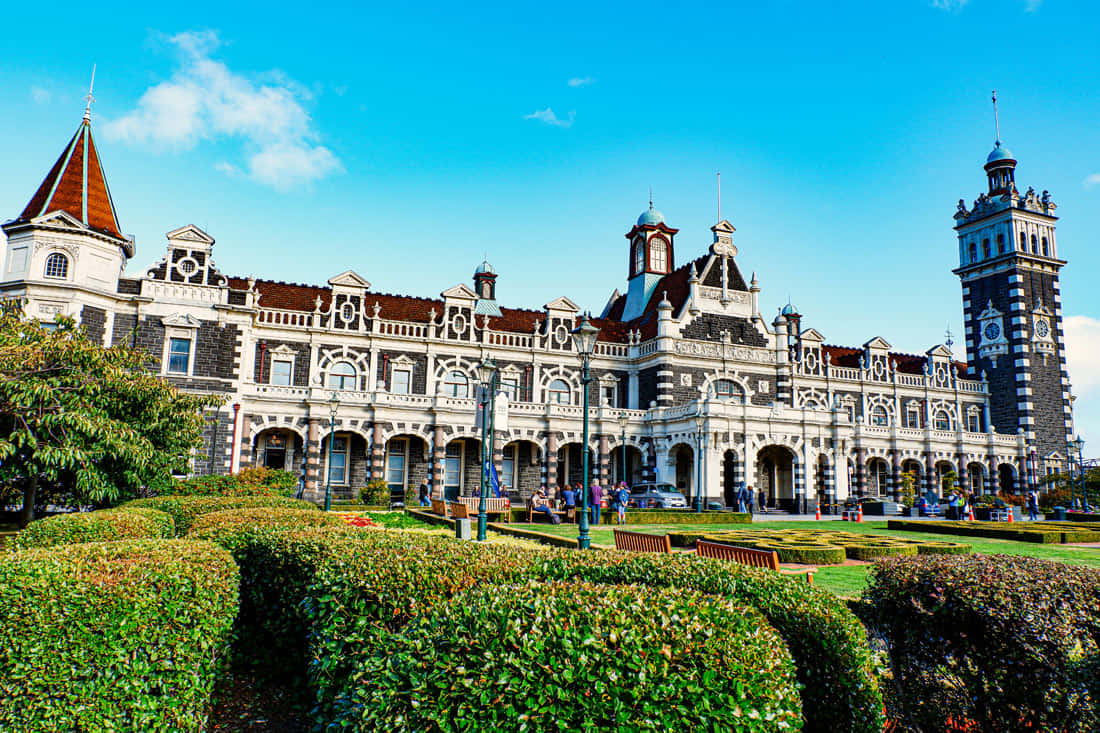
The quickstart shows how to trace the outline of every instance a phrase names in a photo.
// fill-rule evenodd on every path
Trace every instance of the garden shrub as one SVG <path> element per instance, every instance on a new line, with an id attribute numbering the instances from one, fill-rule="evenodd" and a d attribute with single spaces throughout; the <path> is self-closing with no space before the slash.
<path id="1" fill-rule="evenodd" d="M 815 565 L 840 564 L 845 560 L 845 548 L 826 544 L 791 544 L 771 543 L 766 541 L 747 545 L 755 549 L 776 552 L 780 563 L 793 563 Z M 721 542 L 721 538 L 716 538 L 712 541 Z"/>
<path id="2" fill-rule="evenodd" d="M 0 730 L 27 733 L 66 731 L 203 731 L 211 696 L 237 606 L 238 571 L 229 554 L 213 544 L 174 540 L 143 540 L 81 544 L 29 550 L 0 556 L 0 714 Z"/>
<path id="3" fill-rule="evenodd" d="M 760 612 L 785 640 L 794 659 L 802 693 L 805 730 L 820 733 L 881 733 L 884 723 L 883 706 L 874 663 L 864 627 L 840 599 L 805 583 L 772 572 L 717 560 L 702 559 L 690 554 L 656 555 L 602 552 L 598 553 L 563 553 L 538 558 L 531 571 L 537 579 L 574 580 L 597 583 L 636 584 L 664 588 L 678 588 L 723 596 L 731 602 L 753 608 Z"/>
<path id="4" fill-rule="evenodd" d="M 900 543 L 878 543 L 854 544 L 845 546 L 844 550 L 848 558 L 865 561 L 886 557 L 918 555 L 919 546 L 914 543 Z"/>
<path id="5" fill-rule="evenodd" d="M 34 521 L 15 537 L 14 548 L 21 549 L 58 545 L 130 539 L 172 538 L 174 530 L 172 518 L 166 513 L 150 509 L 131 508 L 56 515 Z"/>
<path id="6" fill-rule="evenodd" d="M 1100 728 L 1100 691 L 1097 640 L 1100 636 L 1100 571 L 1024 557 L 972 555 L 911 558 L 881 561 L 875 567 L 864 595 L 870 625 L 887 640 L 893 665 L 894 690 L 901 721 L 917 730 L 948 730 L 948 717 L 971 722 L 973 731 L 1094 731 Z"/>
<path id="7" fill-rule="evenodd" d="M 918 555 L 953 555 L 968 554 L 972 553 L 972 546 L 967 544 L 950 542 L 930 542 L 917 545 Z"/>
<path id="8" fill-rule="evenodd" d="M 318 507 L 307 501 L 277 496 L 205 496 L 170 495 L 133 500 L 122 505 L 122 508 L 150 508 L 165 512 L 173 518 L 177 535 L 185 535 L 195 518 L 199 515 L 217 511 L 255 507 L 280 507 L 319 511 Z"/>
<path id="9" fill-rule="evenodd" d="M 337 702 L 332 730 L 371 731 L 515 730 L 536 731 L 591 730 L 667 731 L 787 731 L 801 729 L 799 694 L 790 655 L 779 636 L 756 611 L 716 596 L 672 589 L 537 583 L 520 586 L 475 589 L 457 596 L 409 626 L 357 665 L 355 676 L 370 683 L 354 685 Z"/>
<path id="10" fill-rule="evenodd" d="M 338 515 L 314 510 L 277 507 L 251 507 L 247 508 L 222 510 L 199 515 L 193 521 L 187 534 L 188 538 L 212 541 L 232 551 L 236 549 L 236 544 L 244 541 L 253 531 L 268 530 L 293 530 L 314 527 L 342 527 L 348 524 Z"/>
<path id="11" fill-rule="evenodd" d="M 289 471 L 257 467 L 243 469 L 239 473 L 230 475 L 212 475 L 196 476 L 177 482 L 171 489 L 171 495 L 242 496 L 292 496 L 298 485 L 298 477 Z"/>
<path id="12" fill-rule="evenodd" d="M 1000 522 L 939 521 L 933 522 L 921 521 L 889 520 L 888 529 L 895 530 L 982 537 L 1045 544 L 1060 544 L 1064 541 L 1062 535 L 1068 528 L 1080 533 L 1073 536 L 1084 538 L 1073 541 L 1092 542 L 1100 542 L 1100 530 L 1092 531 L 1086 526 L 1073 526 L 1063 522 L 1035 522 L 1009 524 Z"/>

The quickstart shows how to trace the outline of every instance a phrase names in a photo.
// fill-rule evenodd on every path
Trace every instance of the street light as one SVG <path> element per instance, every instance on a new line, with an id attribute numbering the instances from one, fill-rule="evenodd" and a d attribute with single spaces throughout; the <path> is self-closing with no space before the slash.
<path id="1" fill-rule="evenodd" d="M 618 418 L 618 423 L 621 429 L 621 451 L 620 458 L 622 465 L 621 476 L 622 474 L 622 482 L 625 484 L 627 480 L 627 457 L 625 437 L 625 433 L 629 418 L 624 412 Z"/>
<path id="2" fill-rule="evenodd" d="M 697 514 L 702 512 L 702 495 L 703 473 L 703 452 L 705 445 L 705 436 L 704 432 L 705 422 L 705 417 L 700 413 L 695 416 L 697 431 L 698 455 L 698 469 L 697 473 L 698 477 L 694 500 L 694 510 Z"/>
<path id="3" fill-rule="evenodd" d="M 339 406 L 339 400 L 336 392 L 333 392 L 329 401 L 329 406 L 330 418 L 329 425 L 330 429 L 328 466 L 326 483 L 324 511 L 329 511 L 331 507 L 331 500 L 332 496 L 331 487 L 332 469 L 333 451 L 335 428 L 335 419 Z"/>
<path id="4" fill-rule="evenodd" d="M 583 478 L 582 489 L 582 513 L 580 521 L 578 543 L 580 549 L 589 549 L 591 544 L 589 532 L 588 508 L 590 477 L 588 445 L 589 435 L 589 385 L 591 381 L 589 370 L 589 362 L 595 348 L 599 330 L 591 324 L 586 313 L 582 318 L 580 324 L 571 332 L 574 344 L 582 362 L 583 421 L 582 454 L 582 474 Z"/>
<path id="5" fill-rule="evenodd" d="M 1070 442 L 1071 448 L 1075 450 L 1078 454 L 1078 460 L 1079 482 L 1082 495 L 1082 509 L 1087 512 L 1089 509 L 1085 487 L 1083 459 L 1083 452 L 1084 440 L 1078 435 L 1075 439 Z"/>
<path id="6" fill-rule="evenodd" d="M 483 386 L 482 397 L 481 477 L 477 537 L 477 541 L 485 541 L 487 537 L 488 462 L 492 460 L 494 436 L 494 400 L 499 380 L 499 372 L 494 361 L 491 358 L 480 363 L 477 368 L 479 378 Z"/>

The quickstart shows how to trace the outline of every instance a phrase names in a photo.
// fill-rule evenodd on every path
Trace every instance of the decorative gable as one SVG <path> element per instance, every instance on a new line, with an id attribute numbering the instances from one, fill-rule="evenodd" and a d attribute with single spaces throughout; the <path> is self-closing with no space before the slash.
<path id="1" fill-rule="evenodd" d="M 441 296 L 446 302 L 459 301 L 467 301 L 471 302 L 477 299 L 477 294 L 462 282 L 442 292 Z"/>
<path id="2" fill-rule="evenodd" d="M 823 343 L 825 339 L 816 329 L 810 328 L 801 332 L 800 337 L 803 342 L 819 343 Z"/>
<path id="3" fill-rule="evenodd" d="M 863 344 L 864 348 L 871 350 L 888 350 L 892 348 L 890 344 L 880 337 L 876 337 Z"/>
<path id="4" fill-rule="evenodd" d="M 352 270 L 348 270 L 327 280 L 328 284 L 334 288 L 350 289 L 357 292 L 363 290 L 369 289 L 371 284 Z"/>
<path id="5" fill-rule="evenodd" d="M 178 246 L 182 246 L 187 249 L 196 250 L 209 250 L 215 242 L 214 238 L 196 226 L 190 224 L 167 233 L 166 236 L 169 242 Z"/>
<path id="6" fill-rule="evenodd" d="M 577 313 L 581 309 L 567 297 L 562 296 L 551 301 L 543 306 L 548 312 L 553 312 Z"/>

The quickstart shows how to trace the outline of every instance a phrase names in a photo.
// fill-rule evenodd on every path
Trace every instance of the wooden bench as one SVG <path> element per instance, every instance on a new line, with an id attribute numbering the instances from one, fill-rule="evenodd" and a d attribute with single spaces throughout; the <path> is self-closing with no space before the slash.
<path id="1" fill-rule="evenodd" d="M 798 569 L 781 568 L 778 559 L 778 554 L 774 551 L 759 550 L 711 542 L 699 539 L 696 543 L 696 552 L 700 557 L 727 560 L 754 567 L 769 569 L 787 575 L 805 574 L 808 583 L 813 585 L 813 573 L 817 570 L 812 568 Z"/>
<path id="2" fill-rule="evenodd" d="M 574 523 L 577 521 L 576 508 L 568 508 L 563 510 L 557 510 L 551 509 L 552 513 L 558 515 L 566 522 L 570 522 Z M 535 512 L 531 503 L 529 501 L 526 507 L 526 522 L 533 523 L 536 515 L 541 516 L 546 516 L 546 512 Z M 549 517 L 546 518 L 549 522 Z"/>
<path id="3" fill-rule="evenodd" d="M 448 517 L 448 503 L 442 499 L 432 498 L 431 501 L 431 512 L 439 516 L 444 517 Z"/>
<path id="4" fill-rule="evenodd" d="M 510 500 L 506 497 L 488 497 L 486 500 L 486 514 L 490 516 L 496 515 L 500 517 L 502 522 L 510 522 L 511 516 L 511 505 Z M 468 516 L 475 517 L 479 514 L 481 500 L 479 496 L 466 496 L 458 498 L 458 502 L 462 503 L 468 510 Z"/>
<path id="5" fill-rule="evenodd" d="M 671 553 L 670 537 L 666 534 L 658 535 L 622 530 L 615 528 L 613 531 L 616 549 L 636 552 Z"/>

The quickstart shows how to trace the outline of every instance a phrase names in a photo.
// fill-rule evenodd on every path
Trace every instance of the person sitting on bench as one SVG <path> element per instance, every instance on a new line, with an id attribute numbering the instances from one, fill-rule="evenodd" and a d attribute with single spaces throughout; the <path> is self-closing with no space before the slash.
<path id="1" fill-rule="evenodd" d="M 560 492 L 560 497 L 563 505 L 563 509 L 567 511 L 571 509 L 575 509 L 576 503 L 576 494 L 572 487 L 567 484 Z"/>
<path id="2" fill-rule="evenodd" d="M 545 513 L 554 525 L 560 524 L 560 519 L 556 513 L 552 510 L 550 506 L 544 490 L 540 489 L 537 493 L 532 496 L 532 511 L 541 512 Z"/>

